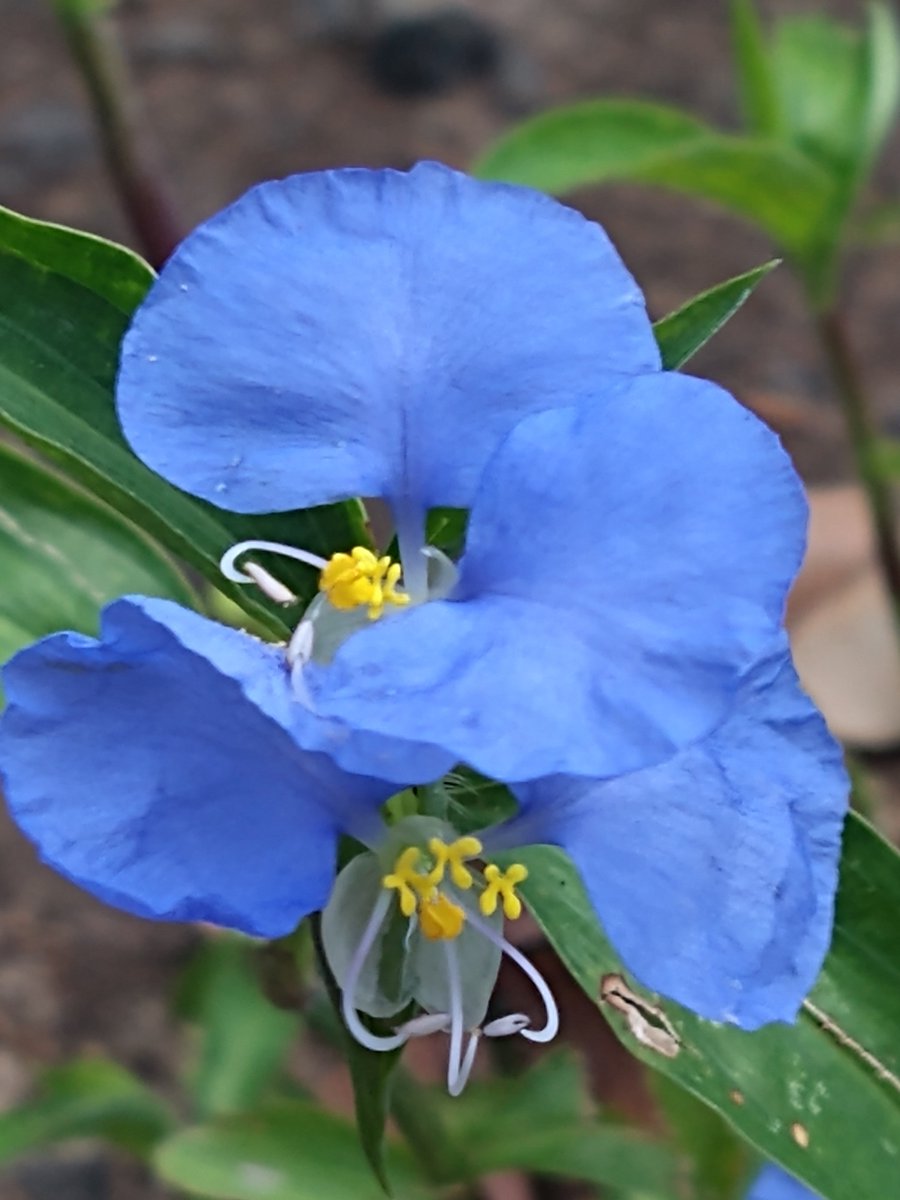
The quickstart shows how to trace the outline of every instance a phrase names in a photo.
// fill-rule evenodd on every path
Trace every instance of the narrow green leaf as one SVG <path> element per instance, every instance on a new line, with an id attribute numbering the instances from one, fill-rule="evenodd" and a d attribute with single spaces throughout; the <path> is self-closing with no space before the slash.
<path id="1" fill-rule="evenodd" d="M 649 1200 L 666 1200 L 675 1194 L 680 1164 L 666 1147 L 632 1130 L 600 1122 L 591 1114 L 581 1067 L 569 1054 L 551 1053 L 530 1070 L 514 1077 L 473 1086 L 459 1100 L 444 1100 L 447 1127 L 456 1143 L 465 1147 L 469 1179 L 500 1170 L 516 1169 L 588 1182 L 618 1190 L 638 1192 Z"/>
<path id="2" fill-rule="evenodd" d="M 274 1006 L 263 994 L 253 966 L 250 945 L 225 936 L 207 944 L 189 969 L 182 992 L 182 1011 L 199 1025 L 201 1037 L 198 1059 L 190 1083 L 196 1111 L 202 1117 L 222 1116 L 249 1110 L 259 1103 L 282 1071 L 286 1054 L 299 1029 L 299 1017 Z"/>
<path id="3" fill-rule="evenodd" d="M 894 7 L 888 3 L 876 2 L 869 5 L 863 52 L 864 66 L 863 70 L 865 99 L 863 123 L 863 134 L 866 151 L 866 166 L 874 159 L 895 122 L 900 101 L 900 26 Z"/>
<path id="4" fill-rule="evenodd" d="M 231 545 L 248 537 L 284 541 L 324 554 L 368 541 L 359 505 L 347 503 L 290 513 L 251 517 L 226 512 L 185 495 L 145 468 L 124 442 L 115 413 L 113 391 L 119 343 L 128 323 L 132 304 L 147 286 L 146 266 L 128 252 L 76 233 L 19 218 L 0 221 L 0 423 L 63 464 L 68 472 L 175 553 L 180 555 L 273 632 L 283 635 L 290 625 L 282 610 L 258 598 L 253 589 L 226 582 L 218 571 L 219 556 Z M 310 599 L 316 587 L 314 571 L 279 559 L 274 569 L 302 599 Z M 120 280 L 115 287 L 108 283 L 113 272 Z"/>
<path id="5" fill-rule="evenodd" d="M 90 634 L 96 630 L 98 608 L 113 598 L 129 591 L 164 596 L 191 605 L 194 595 L 178 572 L 144 536 L 102 503 L 7 446 L 0 444 L 0 572 L 4 581 L 0 593 L 0 662 L 33 640 L 65 627 Z"/>
<path id="6" fill-rule="evenodd" d="M 885 476 L 890 479 L 900 478 L 900 439 L 884 437 L 879 440 L 877 447 L 877 454 L 880 467 Z"/>
<path id="7" fill-rule="evenodd" d="M 869 6 L 865 31 L 856 30 L 818 14 L 784 19 L 777 26 L 772 59 L 786 116 L 788 136 L 800 147 L 821 158 L 848 181 L 846 187 L 853 188 L 862 180 L 895 120 L 900 90 L 900 34 L 895 13 L 886 3 L 874 3 Z"/>
<path id="8" fill-rule="evenodd" d="M 780 263 L 776 258 L 756 268 L 717 285 L 693 298 L 681 307 L 655 323 L 654 331 L 661 353 L 663 365 L 666 369 L 678 369 L 717 333 L 743 304 L 759 283 Z"/>
<path id="9" fill-rule="evenodd" d="M 760 21 L 753 0 L 731 0 L 731 31 L 737 69 L 741 106 L 746 124 L 752 132 L 762 135 L 778 136 L 783 130 L 784 124 L 778 91 L 770 65 L 768 50 Z"/>
<path id="10" fill-rule="evenodd" d="M 380 1200 L 381 1194 L 361 1152 L 354 1126 L 310 1104 L 298 1101 L 281 1101 L 244 1116 L 227 1118 L 175 1134 L 158 1148 L 154 1166 L 164 1182 L 191 1194 L 230 1200 Z M 391 1176 L 395 1180 L 397 1200 L 412 1200 L 425 1194 L 407 1155 L 391 1147 Z"/>
<path id="11" fill-rule="evenodd" d="M 389 1175 L 385 1154 L 385 1129 L 389 1108 L 389 1093 L 402 1051 L 377 1052 L 360 1045 L 346 1029 L 341 1018 L 341 992 L 328 965 L 321 938 L 321 915 L 317 914 L 310 919 L 318 969 L 327 991 L 331 1007 L 342 1035 L 342 1043 L 353 1086 L 355 1114 L 359 1145 L 381 1190 L 388 1196 L 395 1196 L 393 1180 Z M 372 1022 L 374 1028 L 379 1029 L 379 1022 Z"/>
<path id="12" fill-rule="evenodd" d="M 852 1200 L 893 1194 L 900 1157 L 900 1043 L 896 999 L 900 991 L 900 929 L 894 917 L 900 904 L 900 857 L 858 816 L 848 818 L 833 945 L 821 975 L 795 1026 L 773 1025 L 751 1034 L 702 1020 L 676 1005 L 648 993 L 628 977 L 596 921 L 576 871 L 560 851 L 544 847 L 515 852 L 531 872 L 522 890 L 532 911 L 577 981 L 607 1016 L 619 1037 L 636 1055 L 711 1105 L 749 1142 L 807 1183 L 828 1200 Z M 638 1003 L 615 1004 L 602 997 L 602 979 L 620 974 Z M 664 1036 L 648 1035 L 648 1023 Z"/>
<path id="13" fill-rule="evenodd" d="M 754 1164 L 754 1156 L 718 1113 L 665 1075 L 655 1071 L 648 1076 L 657 1101 L 662 1109 L 677 1148 L 682 1151 L 687 1163 L 692 1187 L 691 1200 L 740 1200 L 744 1195 Z"/>
<path id="14" fill-rule="evenodd" d="M 67 1064 L 46 1073 L 41 1081 L 38 1098 L 0 1116 L 0 1163 L 5 1164 L 31 1150 L 76 1137 L 100 1137 L 142 1157 L 147 1157 L 153 1146 L 171 1130 L 174 1122 L 166 1106 L 123 1068 L 102 1059 L 86 1059 Z"/>
<path id="15" fill-rule="evenodd" d="M 828 173 L 794 148 L 769 139 L 731 136 L 718 132 L 681 111 L 641 101 L 594 100 L 552 110 L 523 123 L 496 144 L 474 168 L 480 176 L 522 184 L 558 194 L 583 185 L 617 181 L 633 181 L 661 186 L 713 201 L 761 226 L 782 246 L 798 256 L 808 253 L 830 201 L 833 184 Z"/>
<path id="16" fill-rule="evenodd" d="M 784 18 L 776 24 L 772 52 L 772 63 L 781 97 L 788 137 L 804 151 L 819 158 L 833 171 L 855 171 L 854 164 L 863 147 L 860 142 L 864 100 L 864 49 L 860 33 L 821 14 Z"/>
<path id="17" fill-rule="evenodd" d="M 148 264 L 130 249 L 93 235 L 50 223 L 33 220 L 0 205 L 0 245 L 13 251 L 34 264 L 84 287 L 102 298 L 128 316 L 143 299 L 154 280 L 154 272 Z"/>

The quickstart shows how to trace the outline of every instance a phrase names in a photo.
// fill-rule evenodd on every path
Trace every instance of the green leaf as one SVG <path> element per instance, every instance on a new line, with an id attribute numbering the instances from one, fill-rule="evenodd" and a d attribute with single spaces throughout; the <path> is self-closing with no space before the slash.
<path id="1" fill-rule="evenodd" d="M 0 444 L 0 572 L 4 581 L 0 593 L 0 661 L 5 659 L 28 642 L 65 627 L 90 634 L 96 630 L 98 608 L 113 598 L 129 591 L 163 596 L 191 604 L 193 593 L 176 570 L 143 535 L 101 503 L 7 446 Z"/>
<path id="2" fill-rule="evenodd" d="M 380 1052 L 370 1050 L 358 1043 L 345 1027 L 341 1018 L 341 992 L 328 965 L 321 937 L 321 914 L 314 914 L 310 921 L 318 969 L 326 988 L 336 1025 L 340 1028 L 342 1044 L 352 1082 L 358 1142 L 375 1178 L 383 1192 L 391 1197 L 394 1193 L 385 1158 L 385 1127 L 388 1114 L 390 1089 L 403 1050 Z M 371 1021 L 372 1028 L 384 1032 L 390 1032 L 376 1021 Z"/>
<path id="3" fill-rule="evenodd" d="M 881 437 L 877 444 L 877 460 L 881 470 L 886 477 L 890 479 L 900 478 L 900 439 L 887 437 Z"/>
<path id="4" fill-rule="evenodd" d="M 381 1193 L 360 1150 L 353 1125 L 302 1101 L 284 1101 L 263 1107 L 249 1115 L 225 1119 L 175 1134 L 158 1148 L 154 1164 L 164 1182 L 193 1194 L 230 1200 L 380 1200 Z M 391 1170 L 398 1200 L 424 1195 L 407 1155 L 392 1147 Z"/>
<path id="5" fill-rule="evenodd" d="M 757 11 L 752 0 L 731 0 L 731 16 L 732 38 L 737 69 L 741 106 L 746 123 L 751 131 L 758 134 L 777 136 L 782 132 L 784 124 L 779 95 L 773 76 L 766 43 Z"/>
<path id="6" fill-rule="evenodd" d="M 190 1084 L 196 1111 L 203 1117 L 227 1115 L 249 1110 L 259 1102 L 281 1073 L 287 1051 L 298 1034 L 300 1018 L 273 1005 L 262 992 L 252 961 L 253 949 L 248 943 L 224 936 L 206 944 L 189 969 L 182 993 L 182 1011 L 200 1025 L 201 1040 L 198 1059 Z"/>
<path id="7" fill-rule="evenodd" d="M 468 1178 L 475 1178 L 489 1172 L 514 1169 L 579 1180 L 624 1191 L 639 1192 L 649 1200 L 666 1200 L 677 1193 L 676 1183 L 680 1164 L 667 1148 L 630 1129 L 599 1123 L 589 1110 L 581 1067 L 569 1054 L 549 1054 L 531 1070 L 513 1077 L 472 1086 L 459 1100 L 444 1100 L 446 1125 L 456 1143 L 465 1147 Z"/>
<path id="8" fill-rule="evenodd" d="M 754 1163 L 748 1147 L 735 1134 L 718 1113 L 668 1077 L 658 1072 L 652 1072 L 648 1077 L 657 1101 L 662 1109 L 676 1146 L 682 1151 L 689 1166 L 692 1200 L 739 1200 L 744 1196 Z"/>
<path id="9" fill-rule="evenodd" d="M 233 543 L 250 538 L 286 541 L 328 556 L 333 550 L 368 542 L 359 505 L 349 502 L 299 512 L 250 517 L 225 512 L 185 495 L 145 468 L 125 444 L 116 419 L 113 392 L 119 343 L 129 321 L 132 301 L 144 293 L 148 268 L 129 252 L 80 234 L 16 217 L 0 223 L 0 421 L 25 441 L 60 461 L 68 472 L 175 553 L 181 556 L 272 631 L 282 636 L 290 626 L 281 609 L 259 598 L 254 589 L 227 582 L 218 571 L 219 558 Z M 316 589 L 315 573 L 281 558 L 273 568 L 301 598 L 309 599 Z M 110 273 L 119 277 L 115 287 L 108 283 Z"/>
<path id="10" fill-rule="evenodd" d="M 583 185 L 617 181 L 631 181 L 657 185 L 714 201 L 761 226 L 781 245 L 799 257 L 809 252 L 831 198 L 832 183 L 828 173 L 792 147 L 767 139 L 724 135 L 679 110 L 641 101 L 595 100 L 551 110 L 523 123 L 496 144 L 474 169 L 482 177 L 522 184 L 558 194 Z"/>
<path id="11" fill-rule="evenodd" d="M 900 27 L 895 9 L 890 4 L 877 2 L 869 4 L 867 25 L 864 41 L 864 74 L 863 90 L 865 98 L 863 125 L 863 134 L 867 163 L 874 159 L 895 122 L 900 101 Z"/>
<path id="12" fill-rule="evenodd" d="M 0 246 L 10 249 L 34 264 L 75 283 L 103 298 L 123 313 L 130 314 L 144 298 L 154 279 L 153 269 L 133 251 L 96 236 L 54 224 L 32 220 L 0 206 Z"/>
<path id="13" fill-rule="evenodd" d="M 99 1137 L 145 1158 L 156 1143 L 170 1131 L 174 1122 L 166 1106 L 122 1067 L 101 1059 L 83 1059 L 48 1071 L 40 1082 L 38 1098 L 0 1116 L 0 1163 L 4 1164 L 31 1150 L 75 1137 Z"/>
<path id="14" fill-rule="evenodd" d="M 702 1020 L 669 1001 L 661 1001 L 629 979 L 595 919 L 577 874 L 562 852 L 544 847 L 515 851 L 531 872 L 522 891 L 533 913 L 576 980 L 604 1012 L 621 1040 L 639 1057 L 714 1107 L 743 1137 L 830 1200 L 856 1200 L 893 1194 L 900 1151 L 900 1044 L 896 998 L 900 991 L 900 930 L 895 915 L 900 905 L 900 857 L 860 818 L 852 814 L 848 819 L 832 951 L 796 1025 L 772 1025 L 752 1034 Z M 629 991 L 626 1000 L 608 977 L 621 974 Z"/>
<path id="15" fill-rule="evenodd" d="M 664 369 L 678 369 L 716 334 L 743 304 L 762 279 L 780 263 L 776 258 L 756 268 L 717 285 L 693 298 L 681 307 L 655 323 L 654 332 L 661 352 Z"/>
<path id="16" fill-rule="evenodd" d="M 894 122 L 900 85 L 900 47 L 896 18 L 888 5 L 874 4 L 869 7 L 867 26 L 864 33 L 819 14 L 785 19 L 777 24 L 772 59 L 787 122 L 787 135 L 803 150 L 821 158 L 847 177 L 846 187 L 853 188 L 871 163 Z"/>
<path id="17" fill-rule="evenodd" d="M 820 157 L 831 166 L 852 162 L 861 150 L 859 142 L 862 105 L 863 44 L 860 33 L 821 14 L 783 19 L 777 23 L 773 40 L 772 61 L 785 115 L 787 136 L 803 150 Z"/>

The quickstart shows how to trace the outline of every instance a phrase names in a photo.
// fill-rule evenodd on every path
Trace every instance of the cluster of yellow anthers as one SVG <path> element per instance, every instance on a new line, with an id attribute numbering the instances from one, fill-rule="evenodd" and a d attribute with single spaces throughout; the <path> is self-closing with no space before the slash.
<path id="1" fill-rule="evenodd" d="M 397 891 L 400 908 L 404 916 L 411 917 L 417 912 L 422 933 L 429 939 L 453 939 L 459 936 L 465 923 L 465 910 L 438 889 L 448 871 L 453 884 L 460 890 L 468 890 L 475 884 L 475 878 L 465 863 L 481 854 L 483 844 L 474 836 L 465 836 L 449 844 L 438 838 L 429 839 L 428 850 L 432 861 L 429 870 L 418 870 L 423 855 L 419 847 L 411 846 L 404 849 L 395 861 L 393 871 L 382 878 L 383 887 Z M 514 889 L 527 878 L 527 870 L 522 864 L 513 864 L 504 872 L 494 864 L 487 864 L 484 873 L 485 886 L 478 899 L 479 908 L 485 916 L 492 916 L 500 903 L 508 920 L 521 916 L 522 904 Z"/>
<path id="2" fill-rule="evenodd" d="M 368 606 L 368 618 L 377 620 L 383 613 L 386 605 L 403 606 L 409 603 L 409 595 L 396 591 L 402 570 L 401 565 L 392 561 L 389 556 L 378 557 L 367 548 L 356 546 L 349 554 L 342 552 L 334 554 L 321 572 L 319 586 L 336 609 L 347 610 L 362 606 Z"/>

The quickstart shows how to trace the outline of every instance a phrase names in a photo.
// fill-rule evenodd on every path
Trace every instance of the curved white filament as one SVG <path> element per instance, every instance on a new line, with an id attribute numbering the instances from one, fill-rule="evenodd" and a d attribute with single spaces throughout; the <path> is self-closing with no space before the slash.
<path id="1" fill-rule="evenodd" d="M 533 983 L 540 996 L 545 1008 L 545 1023 L 543 1027 L 535 1030 L 524 1028 L 519 1031 L 524 1038 L 537 1043 L 545 1043 L 551 1041 L 556 1035 L 559 1029 L 559 1013 L 553 994 L 543 977 L 529 960 L 515 947 L 493 929 L 488 923 L 484 922 L 470 910 L 467 914 L 467 919 L 472 926 L 514 961 Z"/>
<path id="2" fill-rule="evenodd" d="M 286 544 L 262 540 L 247 540 L 237 544 L 224 553 L 219 564 L 220 572 L 232 582 L 247 583 L 259 583 L 257 579 L 236 567 L 236 560 L 247 551 L 265 551 L 294 559 L 322 571 L 327 565 L 327 560 L 310 552 Z"/>
<path id="3" fill-rule="evenodd" d="M 458 960 L 455 946 L 452 940 L 444 940 L 449 994 L 450 1040 L 447 1075 L 447 1085 L 449 1094 L 454 1097 L 460 1094 L 464 1086 L 465 1080 L 460 1078 L 462 1069 L 463 1013 L 461 985 Z"/>
<path id="4" fill-rule="evenodd" d="M 389 1051 L 402 1046 L 408 1039 L 408 1035 L 403 1032 L 387 1036 L 376 1035 L 366 1028 L 359 1019 L 355 1006 L 355 995 L 362 970 L 388 912 L 393 896 L 388 892 L 383 890 L 373 908 L 372 913 L 361 938 L 354 952 L 343 984 L 342 997 L 342 1014 L 346 1027 L 355 1039 L 366 1048 L 375 1051 Z"/>

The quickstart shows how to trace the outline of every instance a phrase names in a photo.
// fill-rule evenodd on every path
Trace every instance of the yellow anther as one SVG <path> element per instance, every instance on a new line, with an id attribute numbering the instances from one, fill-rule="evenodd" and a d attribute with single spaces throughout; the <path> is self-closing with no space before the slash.
<path id="1" fill-rule="evenodd" d="M 414 846 L 409 846 L 399 855 L 395 863 L 393 872 L 383 876 L 382 883 L 386 889 L 396 889 L 401 911 L 405 917 L 410 917 L 415 913 L 419 900 L 425 897 L 432 889 L 427 876 L 419 872 L 415 868 L 421 856 L 420 850 Z"/>
<path id="2" fill-rule="evenodd" d="M 494 914 L 501 899 L 504 914 L 507 919 L 513 920 L 518 918 L 522 911 L 522 904 L 514 889 L 517 885 L 525 880 L 528 874 L 527 868 L 521 864 L 512 864 L 504 873 L 494 864 L 488 864 L 485 868 L 484 874 L 487 886 L 479 898 L 479 907 L 484 915 L 489 916 Z"/>
<path id="3" fill-rule="evenodd" d="M 449 867 L 451 878 L 456 887 L 462 890 L 470 889 L 474 881 L 471 872 L 464 866 L 464 862 L 478 856 L 482 850 L 482 843 L 475 836 L 464 836 L 449 844 L 436 837 L 429 840 L 428 848 L 435 861 L 435 865 L 428 877 L 433 886 L 442 881 L 445 870 Z"/>
<path id="4" fill-rule="evenodd" d="M 419 919 L 421 931 L 425 937 L 431 940 L 454 939 L 461 933 L 465 922 L 465 914 L 463 908 L 438 891 L 434 889 L 427 897 L 423 898 L 419 908 Z"/>
<path id="5" fill-rule="evenodd" d="M 409 603 L 408 594 L 396 591 L 402 569 L 399 563 L 393 563 L 389 556 L 378 557 L 366 547 L 353 547 L 350 554 L 341 552 L 334 554 L 322 571 L 319 582 L 319 590 L 324 592 L 334 607 L 344 611 L 365 605 L 370 619 L 375 620 L 381 616 L 386 605 L 403 606 Z"/>

